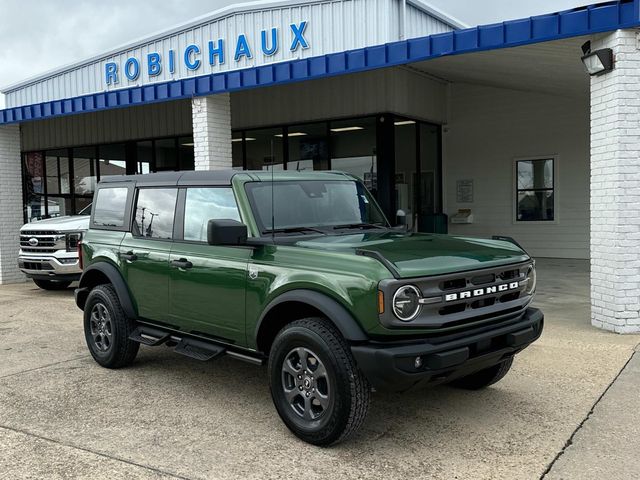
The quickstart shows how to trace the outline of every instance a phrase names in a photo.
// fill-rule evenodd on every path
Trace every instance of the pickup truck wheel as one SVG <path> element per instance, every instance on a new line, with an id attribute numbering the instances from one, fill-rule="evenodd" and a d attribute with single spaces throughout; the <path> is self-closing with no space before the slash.
<path id="1" fill-rule="evenodd" d="M 342 336 L 325 318 L 307 318 L 290 323 L 281 330 L 274 341 L 269 358 L 269 374 L 272 399 L 280 416 L 289 429 L 302 440 L 315 445 L 326 446 L 342 441 L 357 430 L 364 422 L 369 406 L 370 387 L 366 379 L 358 369 L 348 346 Z"/>
<path id="2" fill-rule="evenodd" d="M 134 328 L 133 322 L 128 319 L 123 310 L 112 285 L 99 285 L 92 289 L 87 298 L 84 310 L 84 323 L 85 339 L 91 354 L 97 363 L 106 368 L 118 368 L 126 366 L 133 362 L 139 349 L 139 343 L 130 340 L 129 336 Z"/>
<path id="3" fill-rule="evenodd" d="M 478 390 L 494 384 L 501 380 L 509 371 L 513 363 L 513 356 L 500 363 L 488 368 L 476 372 L 472 374 L 455 380 L 450 383 L 451 386 L 471 390 Z"/>
<path id="4" fill-rule="evenodd" d="M 33 279 L 34 283 L 40 288 L 46 290 L 63 290 L 68 288 L 71 283 L 70 281 L 43 280 L 39 279 Z"/>

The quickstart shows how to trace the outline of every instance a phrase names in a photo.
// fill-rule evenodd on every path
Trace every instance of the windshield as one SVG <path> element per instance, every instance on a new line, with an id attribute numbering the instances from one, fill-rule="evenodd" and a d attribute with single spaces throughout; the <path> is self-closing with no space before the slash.
<path id="1" fill-rule="evenodd" d="M 301 181 L 248 182 L 245 188 L 253 209 L 260 231 L 264 234 L 274 230 L 307 229 L 311 230 L 325 228 L 331 229 L 343 226 L 346 228 L 367 225 L 387 226 L 387 221 L 367 190 L 360 182 L 348 180 L 305 180 Z M 274 206 L 274 221 L 272 227 L 272 201 Z"/>
<path id="2" fill-rule="evenodd" d="M 91 213 L 92 208 L 92 204 L 89 204 L 79 212 L 78 213 L 77 215 L 90 215 Z"/>

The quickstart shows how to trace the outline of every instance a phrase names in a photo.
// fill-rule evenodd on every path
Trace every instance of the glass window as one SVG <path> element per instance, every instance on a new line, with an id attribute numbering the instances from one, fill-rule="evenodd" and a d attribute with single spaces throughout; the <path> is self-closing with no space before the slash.
<path id="1" fill-rule="evenodd" d="M 328 151 L 327 123 L 315 123 L 313 124 L 291 126 L 288 130 L 288 139 L 289 157 L 287 169 L 299 171 L 308 170 L 329 170 Z"/>
<path id="2" fill-rule="evenodd" d="M 343 171 L 354 175 L 363 180 L 366 187 L 375 194 L 377 190 L 377 168 L 376 145 L 376 122 L 374 117 L 368 117 L 359 119 L 330 122 L 331 148 L 331 169 Z"/>
<path id="3" fill-rule="evenodd" d="M 178 152 L 176 146 L 176 138 L 171 138 L 169 139 L 161 139 L 155 141 L 155 171 L 178 170 Z"/>
<path id="4" fill-rule="evenodd" d="M 45 197 L 42 195 L 28 195 L 25 207 L 26 221 L 31 222 L 41 220 L 45 217 Z"/>
<path id="5" fill-rule="evenodd" d="M 99 146 L 99 167 L 100 177 L 115 175 L 126 175 L 126 149 L 124 144 L 112 144 L 110 145 L 103 145 Z"/>
<path id="6" fill-rule="evenodd" d="M 195 166 L 194 163 L 194 142 L 193 137 L 181 137 L 178 139 L 179 151 L 179 170 L 193 170 Z"/>
<path id="7" fill-rule="evenodd" d="M 94 211 L 93 223 L 100 226 L 115 227 L 122 227 L 124 223 L 126 205 L 128 193 L 128 189 L 123 187 L 111 187 L 109 188 L 102 188 L 98 190 Z"/>
<path id="8" fill-rule="evenodd" d="M 62 150 L 46 151 L 46 158 L 47 192 L 49 194 L 70 194 L 70 177 L 68 153 L 66 149 Z"/>
<path id="9" fill-rule="evenodd" d="M 516 162 L 517 214 L 517 221 L 554 221 L 554 159 L 540 159 L 538 160 L 522 160 Z"/>
<path id="10" fill-rule="evenodd" d="M 207 228 L 209 220 L 216 219 L 230 219 L 240 221 L 240 218 L 232 188 L 188 188 L 186 194 L 184 224 L 184 240 L 207 242 Z"/>
<path id="11" fill-rule="evenodd" d="M 420 126 L 420 181 L 416 188 L 419 192 L 418 204 L 421 215 L 432 215 L 441 213 L 440 170 L 440 126 L 427 124 L 422 123 Z"/>
<path id="12" fill-rule="evenodd" d="M 232 132 L 232 168 L 235 170 L 243 170 L 244 167 L 243 150 L 242 132 Z"/>
<path id="13" fill-rule="evenodd" d="M 142 141 L 136 143 L 136 158 L 135 173 L 140 174 L 145 174 L 151 172 L 151 166 L 153 163 L 153 141 Z"/>
<path id="14" fill-rule="evenodd" d="M 177 194 L 177 189 L 173 188 L 149 188 L 147 189 L 139 189 L 135 212 L 135 225 L 139 236 L 158 239 L 171 239 L 172 237 L 175 209 Z"/>
<path id="15" fill-rule="evenodd" d="M 44 155 L 40 152 L 33 152 L 24 155 L 24 192 L 25 204 L 24 208 L 25 214 L 25 220 L 28 222 L 40 220 L 46 215 L 44 191 Z"/>
<path id="16" fill-rule="evenodd" d="M 395 201 L 396 209 L 405 211 L 408 227 L 413 228 L 413 222 L 416 211 L 416 206 L 415 185 L 418 179 L 416 170 L 417 162 L 417 126 L 416 121 L 400 119 L 394 120 L 395 150 L 395 189 L 396 199 Z"/>
<path id="17" fill-rule="evenodd" d="M 247 170 L 269 170 L 273 168 L 277 170 L 283 170 L 283 131 L 280 127 L 276 129 L 252 130 L 247 131 L 245 139 L 246 145 Z"/>
<path id="18" fill-rule="evenodd" d="M 92 195 L 95 189 L 97 179 L 96 162 L 96 147 L 86 147 L 84 148 L 73 148 L 74 193 L 82 195 Z"/>
<path id="19" fill-rule="evenodd" d="M 372 198 L 360 182 L 350 181 L 336 181 L 304 180 L 306 181 L 258 182 L 246 183 L 246 190 L 253 207 L 260 230 L 264 233 L 272 229 L 272 203 L 274 208 L 273 222 L 275 229 L 285 229 L 299 227 L 319 227 L 366 223 L 375 224 L 387 224 L 384 216 L 373 202 Z"/>
<path id="20" fill-rule="evenodd" d="M 47 198 L 47 214 L 49 218 L 59 217 L 63 216 L 74 215 L 73 206 L 73 202 L 70 198 L 62 197 L 57 197 L 48 195 Z"/>

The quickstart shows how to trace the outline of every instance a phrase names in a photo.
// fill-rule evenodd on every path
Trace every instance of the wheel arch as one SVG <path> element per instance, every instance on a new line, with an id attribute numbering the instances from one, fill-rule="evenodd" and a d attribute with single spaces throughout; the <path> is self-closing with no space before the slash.
<path id="1" fill-rule="evenodd" d="M 92 288 L 98 285 L 105 284 L 111 284 L 115 291 L 119 301 L 124 311 L 128 318 L 137 318 L 137 312 L 126 284 L 121 274 L 117 268 L 109 262 L 104 261 L 93 263 L 84 270 L 80 280 L 79 286 L 76 292 L 76 303 L 79 308 L 84 309 L 87 298 Z"/>
<path id="2" fill-rule="evenodd" d="M 267 353 L 277 334 L 285 325 L 298 319 L 317 316 L 327 318 L 340 332 L 347 341 L 356 342 L 368 341 L 368 337 L 351 313 L 336 300 L 322 293 L 305 289 L 298 289 L 285 292 L 270 302 L 264 310 L 256 324 L 255 333 L 255 342 L 258 350 Z"/>

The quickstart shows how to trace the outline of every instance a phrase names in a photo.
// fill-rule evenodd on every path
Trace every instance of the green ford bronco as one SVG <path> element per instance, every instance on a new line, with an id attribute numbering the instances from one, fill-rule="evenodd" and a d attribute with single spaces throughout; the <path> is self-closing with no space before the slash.
<path id="1" fill-rule="evenodd" d="M 84 329 L 89 351 L 98 364 L 108 368 L 124 367 L 134 361 L 140 345 L 168 345 L 177 353 L 205 361 L 225 355 L 260 365 L 267 363 L 272 402 L 285 424 L 297 437 L 317 445 L 329 445 L 344 439 L 363 425 L 372 388 L 401 391 L 418 386 L 446 383 L 475 390 L 496 383 L 510 370 L 514 356 L 542 335 L 543 314 L 530 306 L 536 286 L 535 262 L 518 246 L 507 241 L 413 233 L 391 227 L 372 196 L 358 179 L 341 172 L 253 172 L 231 171 L 177 172 L 103 178 L 96 189 L 90 226 L 80 246 L 83 271 L 75 301 L 84 312 Z"/>

